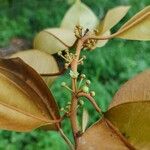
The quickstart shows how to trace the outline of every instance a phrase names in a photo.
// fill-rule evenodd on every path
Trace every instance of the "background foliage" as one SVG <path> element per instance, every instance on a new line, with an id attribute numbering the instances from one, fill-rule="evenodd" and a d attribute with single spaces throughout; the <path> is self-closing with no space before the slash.
<path id="1" fill-rule="evenodd" d="M 139 72 L 146 69 L 150 67 L 150 43 L 146 42 L 131 41 L 119 40 L 110 40 L 105 47 L 96 50 L 91 52 L 84 52 L 87 56 L 88 59 L 85 62 L 84 67 L 80 67 L 80 71 L 84 72 L 91 81 L 92 83 L 91 89 L 96 92 L 96 99 L 98 103 L 105 112 L 114 94 L 121 84 Z M 0 47 L 7 46 L 11 38 L 16 37 L 26 38 L 28 40 L 33 40 L 34 35 L 39 31 L 43 29 L 48 27 L 59 26 L 60 22 L 64 15 L 66 10 L 69 8 L 73 1 L 74 0 L 42 0 L 44 1 L 36 0 L 0 0 Z M 0 149 L 11 150 L 33 150 L 37 149 L 40 150 L 44 150 L 53 149 L 51 150 L 67 149 L 67 147 L 61 138 L 58 134 L 54 132 L 34 131 L 30 133 L 20 133 L 4 131 L 0 131 Z M 114 30 L 114 31 L 118 29 L 121 24 L 131 17 L 135 13 L 149 4 L 149 0 L 114 0 L 83 0 L 97 15 L 101 19 L 107 11 L 109 9 L 118 5 L 131 5 L 132 7 L 128 14 Z M 60 84 L 63 80 L 70 82 L 67 75 L 62 76 L 64 77 L 59 77 L 52 86 L 52 90 L 55 96 L 60 107 L 65 106 L 71 95 L 66 91 L 61 89 Z M 93 110 L 91 106 L 87 103 L 86 105 L 91 116 L 90 124 L 98 119 L 98 115 Z M 63 123 L 63 126 L 67 135 L 71 137 L 70 125 L 66 122 Z"/>

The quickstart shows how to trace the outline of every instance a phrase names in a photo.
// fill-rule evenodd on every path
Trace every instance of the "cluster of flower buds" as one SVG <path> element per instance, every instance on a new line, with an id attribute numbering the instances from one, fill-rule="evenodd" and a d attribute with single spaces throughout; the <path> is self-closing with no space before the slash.
<path id="1" fill-rule="evenodd" d="M 79 85 L 78 86 L 79 90 L 83 91 L 85 93 L 90 93 L 90 94 L 93 98 L 95 96 L 95 92 L 94 91 L 90 91 L 89 89 L 91 82 L 90 80 L 87 80 L 85 74 L 81 74 L 80 79 Z M 85 81 L 83 85 L 82 86 L 83 81 Z"/>
<path id="2" fill-rule="evenodd" d="M 69 115 L 70 111 L 71 102 L 68 102 L 66 106 L 61 108 L 60 110 L 66 114 Z"/>
<path id="3" fill-rule="evenodd" d="M 84 44 L 84 46 L 85 48 L 90 50 L 95 49 L 97 41 L 98 40 L 92 39 L 88 39 Z M 94 35 L 98 35 L 98 30 L 95 30 L 93 31 Z"/>
<path id="4" fill-rule="evenodd" d="M 87 49 L 91 50 L 95 48 L 96 46 L 97 40 L 93 39 L 89 39 L 84 43 L 84 47 Z"/>
<path id="5" fill-rule="evenodd" d="M 58 55 L 64 59 L 66 63 L 65 62 L 65 67 L 67 70 L 72 61 L 76 58 L 76 54 L 70 53 L 68 49 L 66 49 L 65 52 L 64 56 L 63 54 L 60 50 L 58 53 Z"/>
<path id="6" fill-rule="evenodd" d="M 81 26 L 77 25 L 76 26 L 74 30 L 74 31 L 76 38 L 80 39 L 81 38 L 83 37 L 83 28 Z"/>
<path id="7" fill-rule="evenodd" d="M 85 36 L 89 31 L 88 27 L 86 30 L 84 30 L 82 29 L 84 28 L 79 25 L 76 25 L 74 31 L 76 38 L 79 39 Z"/>

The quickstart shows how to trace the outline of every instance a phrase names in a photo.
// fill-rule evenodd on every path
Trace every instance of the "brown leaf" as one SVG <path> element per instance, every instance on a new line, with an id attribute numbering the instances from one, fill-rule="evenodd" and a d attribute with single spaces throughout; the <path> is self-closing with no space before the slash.
<path id="1" fill-rule="evenodd" d="M 9 57 L 14 58 L 18 57 L 21 58 L 21 59 L 35 70 L 40 74 L 47 74 L 59 72 L 59 69 L 57 63 L 52 55 L 49 54 L 38 50 L 25 50 L 27 51 L 22 51 L 14 54 Z M 51 85 L 56 78 L 56 76 L 54 77 L 43 77 L 43 78 L 47 85 Z"/>
<path id="2" fill-rule="evenodd" d="M 40 50 L 45 51 L 51 54 L 57 53 L 57 52 L 68 48 L 72 46 L 76 40 L 76 38 L 73 31 L 67 29 L 55 28 L 48 28 L 50 29 L 46 29 L 42 31 L 35 36 L 34 43 L 34 49 L 36 49 Z"/>
<path id="3" fill-rule="evenodd" d="M 126 23 L 121 28 L 116 34 L 116 38 L 117 37 L 125 39 L 136 40 L 140 40 L 149 41 L 150 39 L 150 6 L 148 6 L 134 16 Z"/>
<path id="4" fill-rule="evenodd" d="M 96 123 L 88 129 L 86 131 L 79 139 L 79 144 L 77 148 L 77 150 L 128 150 L 128 149 L 125 145 L 121 140 L 119 136 L 109 127 L 105 119 L 102 119 Z"/>
<path id="5" fill-rule="evenodd" d="M 130 7 L 128 6 L 119 6 L 117 7 L 116 7 L 108 11 L 104 19 L 100 25 L 99 29 L 101 33 L 101 34 L 106 32 L 108 31 L 113 27 L 125 16 L 128 11 Z"/>
<path id="6" fill-rule="evenodd" d="M 56 129 L 59 127 L 54 124 L 59 117 L 58 109 L 53 97 L 47 86 L 46 86 L 44 82 L 38 74 L 30 67 L 26 64 L 20 59 L 18 58 L 14 58 L 16 59 L 0 59 L 0 114 L 0 128 L 3 129 L 10 130 L 19 131 L 23 132 L 32 130 L 41 126 L 49 125 L 45 127 L 48 129 Z"/>
<path id="7" fill-rule="evenodd" d="M 116 94 L 110 107 L 108 111 L 107 113 L 106 111 L 105 117 L 112 122 L 115 126 L 119 128 L 119 129 L 132 145 L 133 145 L 138 149 L 142 150 L 146 150 L 150 148 L 150 114 L 149 116 L 150 110 L 150 70 L 148 70 L 138 75 L 124 84 L 121 88 Z"/>
<path id="8" fill-rule="evenodd" d="M 73 6 L 68 10 L 63 19 L 61 23 L 61 27 L 64 28 L 74 30 L 75 26 L 78 25 L 82 26 L 85 30 L 86 29 L 92 30 L 96 28 L 98 24 L 98 20 L 96 16 L 88 6 L 87 6 L 79 0 L 77 0 Z"/>

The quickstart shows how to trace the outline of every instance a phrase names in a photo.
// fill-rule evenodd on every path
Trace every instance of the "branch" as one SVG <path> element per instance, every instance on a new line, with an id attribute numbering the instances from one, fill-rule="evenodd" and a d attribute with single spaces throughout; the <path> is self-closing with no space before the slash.
<path id="1" fill-rule="evenodd" d="M 54 73 L 41 74 L 40 75 L 44 77 L 51 76 L 56 76 L 64 74 L 64 72 L 67 70 L 64 68 L 58 72 Z"/>
<path id="2" fill-rule="evenodd" d="M 80 94 L 79 92 L 77 96 L 80 97 L 86 97 L 92 104 L 96 110 L 97 112 L 101 113 L 102 111 L 101 110 L 95 101 L 93 97 L 89 94 L 82 92 Z"/>

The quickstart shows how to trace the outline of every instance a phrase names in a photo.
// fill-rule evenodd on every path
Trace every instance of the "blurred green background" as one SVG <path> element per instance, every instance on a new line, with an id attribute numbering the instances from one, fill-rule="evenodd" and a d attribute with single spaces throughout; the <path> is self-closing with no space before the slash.
<path id="1" fill-rule="evenodd" d="M 108 42 L 106 46 L 102 48 L 95 50 L 91 52 L 84 52 L 88 58 L 85 62 L 84 66 L 79 68 L 80 72 L 86 74 L 88 78 L 92 81 L 91 89 L 96 92 L 95 98 L 104 111 L 106 110 L 112 98 L 112 97 L 119 87 L 122 84 L 137 73 L 149 68 L 150 64 L 150 43 L 148 42 L 131 41 L 121 40 L 116 39 Z M 36 33 L 44 28 L 58 26 L 66 11 L 70 7 L 74 0 L 0 0 L 0 48 L 8 45 L 11 38 L 16 37 L 20 37 L 32 41 Z M 67 150 L 67 146 L 61 138 L 58 133 L 53 132 L 35 131 L 28 133 L 20 133 L 4 131 L 0 130 L 0 150 Z M 132 7 L 129 12 L 127 16 L 121 21 L 122 22 L 113 29 L 115 32 L 120 26 L 120 25 L 141 9 L 150 4 L 150 0 L 83 0 L 95 13 L 100 19 L 103 18 L 108 9 L 120 5 L 131 5 Z M 64 76 L 60 77 L 56 80 L 51 88 L 58 103 L 60 108 L 61 107 L 65 106 L 71 95 L 65 90 L 63 91 L 60 86 L 62 81 L 70 82 L 66 73 Z M 92 108 L 89 103 L 85 103 L 91 117 L 89 125 L 100 117 L 98 115 Z M 70 126 L 67 120 L 62 124 L 66 134 L 72 139 Z"/>

